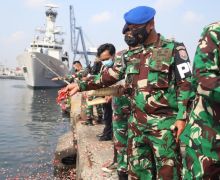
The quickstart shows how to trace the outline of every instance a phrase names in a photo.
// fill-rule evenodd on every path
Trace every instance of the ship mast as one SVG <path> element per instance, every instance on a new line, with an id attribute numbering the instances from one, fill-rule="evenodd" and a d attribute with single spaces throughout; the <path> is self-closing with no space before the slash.
<path id="1" fill-rule="evenodd" d="M 48 4 L 45 6 L 49 8 L 47 9 L 46 14 L 46 23 L 45 36 L 44 40 L 45 42 L 56 43 L 56 40 L 55 35 L 57 34 L 61 35 L 62 33 L 59 28 L 55 25 L 57 14 L 57 13 L 54 9 L 59 7 L 57 6 L 52 4 Z"/>

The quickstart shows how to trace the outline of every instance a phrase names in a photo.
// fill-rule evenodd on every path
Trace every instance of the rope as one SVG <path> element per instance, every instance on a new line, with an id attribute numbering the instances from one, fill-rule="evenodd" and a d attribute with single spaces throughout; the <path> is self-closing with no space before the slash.
<path id="1" fill-rule="evenodd" d="M 59 77 L 62 77 L 60 75 L 53 70 L 43 62 L 33 54 L 30 55 L 37 60 L 44 66 L 54 74 Z M 70 84 L 67 80 L 63 79 L 61 80 L 63 81 L 67 84 Z"/>
<path id="2" fill-rule="evenodd" d="M 86 33 L 83 31 L 83 33 L 85 37 L 85 39 L 89 42 L 92 47 L 95 47 L 94 43 L 90 40 Z"/>

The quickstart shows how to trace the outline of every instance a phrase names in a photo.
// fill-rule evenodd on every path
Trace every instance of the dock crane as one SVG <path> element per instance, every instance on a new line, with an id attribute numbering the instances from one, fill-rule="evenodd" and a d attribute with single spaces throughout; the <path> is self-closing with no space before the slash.
<path id="1" fill-rule="evenodd" d="M 96 55 L 96 52 L 94 51 L 88 51 L 86 48 L 86 47 L 83 34 L 82 28 L 80 26 L 76 26 L 76 21 L 74 11 L 74 9 L 72 5 L 71 4 L 69 8 L 70 14 L 70 26 L 71 44 L 71 49 L 73 53 L 73 59 L 76 59 L 76 56 L 79 55 L 83 56 L 85 60 L 86 64 L 86 66 L 89 66 L 90 62 L 89 61 L 88 55 Z M 82 50 L 79 50 L 79 44 L 81 41 Z"/>

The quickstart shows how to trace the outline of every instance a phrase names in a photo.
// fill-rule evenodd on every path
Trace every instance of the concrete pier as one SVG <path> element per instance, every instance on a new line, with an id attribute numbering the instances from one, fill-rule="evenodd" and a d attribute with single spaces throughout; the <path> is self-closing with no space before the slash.
<path id="1" fill-rule="evenodd" d="M 113 156 L 113 141 L 97 141 L 96 135 L 102 132 L 104 125 L 98 125 L 90 126 L 82 125 L 81 123 L 85 118 L 83 111 L 85 108 L 84 104 L 81 99 L 81 94 L 79 93 L 72 97 L 71 104 L 71 124 L 72 124 L 76 142 L 77 144 L 77 156 L 76 171 L 76 175 L 77 179 L 90 180 L 109 180 L 118 179 L 116 172 L 112 173 L 106 173 L 102 171 L 102 166 L 108 162 L 112 162 Z"/>
<path id="2" fill-rule="evenodd" d="M 58 140 L 57 146 L 55 152 L 54 162 L 54 166 L 55 174 L 57 174 L 63 171 L 75 168 L 76 155 L 77 153 L 76 147 L 74 143 L 75 142 L 74 139 L 73 133 L 71 130 L 60 137 Z"/>

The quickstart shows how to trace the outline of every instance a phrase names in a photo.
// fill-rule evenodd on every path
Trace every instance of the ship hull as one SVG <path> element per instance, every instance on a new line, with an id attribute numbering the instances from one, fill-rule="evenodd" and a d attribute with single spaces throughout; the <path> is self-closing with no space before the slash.
<path id="1" fill-rule="evenodd" d="M 42 53 L 34 52 L 28 53 L 30 52 L 25 52 L 17 56 L 17 60 L 19 65 L 22 69 L 24 76 L 26 82 L 29 87 L 34 88 L 50 88 L 61 87 L 65 85 L 66 85 L 66 83 L 62 81 L 52 81 L 51 79 L 58 76 L 58 75 L 63 77 L 63 76 L 67 75 L 69 71 L 67 66 L 61 61 L 57 59 Z"/>

